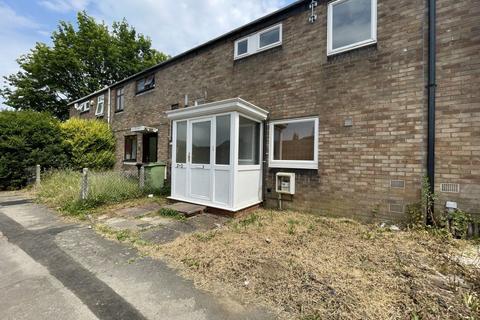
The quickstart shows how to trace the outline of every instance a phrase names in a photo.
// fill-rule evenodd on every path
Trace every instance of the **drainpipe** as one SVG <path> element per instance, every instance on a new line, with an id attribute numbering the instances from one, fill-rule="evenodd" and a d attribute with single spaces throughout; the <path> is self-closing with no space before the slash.
<path id="1" fill-rule="evenodd" d="M 428 25 L 428 120 L 427 165 L 427 174 L 430 186 L 430 190 L 433 194 L 435 182 L 434 178 L 435 174 L 435 105 L 436 83 L 436 0 L 428 0 L 428 8 L 429 12 Z M 433 211 L 433 202 L 432 204 L 432 213 Z"/>
<path id="2" fill-rule="evenodd" d="M 110 128 L 111 114 L 111 90 L 109 86 L 108 91 L 108 100 L 107 104 L 108 108 L 107 113 L 107 123 Z"/>

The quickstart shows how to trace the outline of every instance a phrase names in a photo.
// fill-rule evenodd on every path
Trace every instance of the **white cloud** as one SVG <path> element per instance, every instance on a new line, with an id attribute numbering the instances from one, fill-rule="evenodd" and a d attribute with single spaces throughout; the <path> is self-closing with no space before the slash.
<path id="1" fill-rule="evenodd" d="M 92 1 L 88 0 L 41 0 L 39 3 L 46 8 L 50 10 L 62 13 L 65 13 L 71 11 L 81 11 L 87 8 L 88 4 Z"/>
<path id="2" fill-rule="evenodd" d="M 49 9 L 61 12 L 70 11 L 76 11 L 86 9 L 88 13 L 109 24 L 124 18 L 140 32 L 152 38 L 153 47 L 172 55 L 177 54 L 233 29 L 280 8 L 294 0 L 207 0 L 203 1 L 193 0 L 105 0 L 93 2 L 89 0 L 41 0 L 42 4 Z"/>

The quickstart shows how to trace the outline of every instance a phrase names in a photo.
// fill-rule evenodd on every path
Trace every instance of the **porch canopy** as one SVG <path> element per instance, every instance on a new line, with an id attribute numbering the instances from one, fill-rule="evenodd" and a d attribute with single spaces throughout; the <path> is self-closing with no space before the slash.
<path id="1" fill-rule="evenodd" d="M 240 98 L 235 98 L 166 112 L 168 119 L 172 120 L 172 178 L 171 199 L 204 205 L 230 211 L 238 211 L 262 202 L 262 159 L 263 121 L 267 119 L 268 112 Z"/>

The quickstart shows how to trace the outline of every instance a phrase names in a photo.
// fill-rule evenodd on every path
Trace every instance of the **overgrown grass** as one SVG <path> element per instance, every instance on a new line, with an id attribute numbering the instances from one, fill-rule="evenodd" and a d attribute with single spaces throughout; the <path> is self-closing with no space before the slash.
<path id="1" fill-rule="evenodd" d="M 128 176 L 121 172 L 108 171 L 106 172 L 89 172 L 89 190 L 87 199 L 83 200 L 80 199 L 80 189 L 82 176 L 80 172 L 69 170 L 60 170 L 48 173 L 42 181 L 41 185 L 38 191 L 38 196 L 41 201 L 62 211 L 67 214 L 80 216 L 84 214 L 88 211 L 102 205 L 117 203 L 125 200 L 137 198 L 143 195 L 145 191 L 140 189 L 136 179 Z"/>

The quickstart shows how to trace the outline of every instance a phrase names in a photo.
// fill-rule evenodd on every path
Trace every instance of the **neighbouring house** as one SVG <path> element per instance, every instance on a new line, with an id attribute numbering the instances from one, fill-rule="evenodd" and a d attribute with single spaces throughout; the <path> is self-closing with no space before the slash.
<path id="1" fill-rule="evenodd" d="M 237 211 L 263 202 L 265 206 L 301 209 L 324 214 L 345 216 L 367 220 L 400 221 L 406 219 L 406 206 L 419 201 L 423 177 L 428 175 L 438 196 L 436 210 L 443 210 L 447 201 L 456 203 L 459 209 L 480 214 L 480 2 L 476 0 L 338 0 L 334 1 L 298 1 L 284 8 L 92 94 L 69 104 L 72 117 L 102 118 L 110 124 L 117 138 L 117 169 L 134 169 L 134 164 L 161 161 L 168 163 L 173 199 L 201 204 L 230 211 Z"/>

